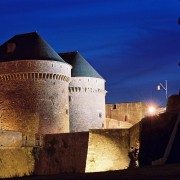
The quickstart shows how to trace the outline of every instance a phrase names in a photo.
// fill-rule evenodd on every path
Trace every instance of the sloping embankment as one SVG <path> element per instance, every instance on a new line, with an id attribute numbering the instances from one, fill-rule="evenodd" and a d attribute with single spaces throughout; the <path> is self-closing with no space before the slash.
<path id="1" fill-rule="evenodd" d="M 154 161 L 163 157 L 170 138 L 175 124 L 177 120 L 178 114 L 176 113 L 163 113 L 158 116 L 148 117 L 144 118 L 141 122 L 140 141 L 140 147 L 139 158 L 140 166 L 142 166 L 151 165 L 153 160 Z M 177 145 L 175 146 L 180 146 L 180 141 Z M 178 147 L 173 147 L 176 148 Z M 171 151 L 170 154 L 171 156 Z M 179 161 L 180 163 L 180 158 Z M 174 163 L 176 162 L 171 162 Z"/>

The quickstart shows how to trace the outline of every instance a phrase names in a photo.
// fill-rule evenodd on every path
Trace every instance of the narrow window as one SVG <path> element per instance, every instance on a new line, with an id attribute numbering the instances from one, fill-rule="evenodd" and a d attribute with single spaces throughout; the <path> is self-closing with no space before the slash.
<path id="1" fill-rule="evenodd" d="M 71 100 L 71 96 L 69 96 L 69 102 L 71 102 L 72 98 Z"/>
<path id="2" fill-rule="evenodd" d="M 124 121 L 127 121 L 128 119 L 127 115 L 125 115 L 125 117 Z"/>
<path id="3" fill-rule="evenodd" d="M 66 111 L 67 116 L 69 112 L 67 108 Z"/>
<path id="4" fill-rule="evenodd" d="M 104 128 L 104 123 L 102 123 L 102 128 Z"/>
<path id="5" fill-rule="evenodd" d="M 99 113 L 99 118 L 102 118 L 102 113 Z"/>
<path id="6" fill-rule="evenodd" d="M 113 109 L 116 109 L 117 107 L 115 103 L 113 106 Z"/>

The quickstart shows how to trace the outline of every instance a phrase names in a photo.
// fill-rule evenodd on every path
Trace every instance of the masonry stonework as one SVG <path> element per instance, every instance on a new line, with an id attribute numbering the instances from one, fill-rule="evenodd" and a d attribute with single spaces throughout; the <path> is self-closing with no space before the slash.
<path id="1" fill-rule="evenodd" d="M 41 60 L 19 60 L 21 61 L 0 62 L 0 115 L 1 129 L 5 130 L 9 130 L 22 132 L 26 139 L 33 139 L 36 133 L 44 134 L 53 133 L 69 132 L 69 116 L 68 87 L 71 75 L 70 73 L 71 69 L 71 66 L 65 63 L 55 61 Z"/>
<path id="2" fill-rule="evenodd" d="M 134 125 L 135 124 L 139 122 L 147 113 L 147 104 L 142 102 L 137 102 L 133 103 L 128 103 L 110 104 L 106 104 L 106 117 L 112 119 L 122 121 L 128 122 Z M 118 127 L 118 123 L 117 121 L 117 125 Z"/>
<path id="3" fill-rule="evenodd" d="M 87 155 L 86 168 L 86 172 L 93 172 L 108 171 L 124 169 L 128 168 L 130 160 L 128 155 L 129 151 L 129 130 L 127 129 L 113 129 L 109 130 L 90 130 L 89 135 L 88 151 Z"/>
<path id="4" fill-rule="evenodd" d="M 22 145 L 22 133 L 13 131 L 0 130 L 0 148 L 6 147 L 10 148 L 11 147 L 21 147 Z"/>
<path id="5" fill-rule="evenodd" d="M 87 77 L 72 77 L 71 80 L 69 87 L 69 93 L 70 115 L 70 128 L 71 132 L 89 131 L 89 129 L 100 129 L 103 127 L 103 123 L 105 118 L 105 95 L 106 93 L 104 85 L 105 84 L 105 80 L 99 78 Z"/>

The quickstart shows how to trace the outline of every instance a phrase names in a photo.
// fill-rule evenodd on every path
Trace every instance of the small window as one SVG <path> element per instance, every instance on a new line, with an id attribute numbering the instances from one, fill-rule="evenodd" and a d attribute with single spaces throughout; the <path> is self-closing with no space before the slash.
<path id="1" fill-rule="evenodd" d="M 70 103 L 72 99 L 70 95 L 69 97 L 69 101 Z"/>
<path id="2" fill-rule="evenodd" d="M 117 107 L 115 103 L 113 106 L 113 109 L 116 109 Z"/>
<path id="3" fill-rule="evenodd" d="M 128 119 L 127 115 L 125 115 L 125 117 L 124 121 L 127 121 Z"/>
<path id="4" fill-rule="evenodd" d="M 104 123 L 102 123 L 102 128 L 104 128 Z"/>
<path id="5" fill-rule="evenodd" d="M 67 116 L 69 112 L 67 108 L 66 111 Z"/>
<path id="6" fill-rule="evenodd" d="M 102 113 L 99 113 L 99 118 L 102 118 Z"/>

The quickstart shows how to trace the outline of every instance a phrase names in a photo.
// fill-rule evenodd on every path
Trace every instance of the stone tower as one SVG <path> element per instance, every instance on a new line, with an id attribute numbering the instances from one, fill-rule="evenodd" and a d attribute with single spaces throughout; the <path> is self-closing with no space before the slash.
<path id="1" fill-rule="evenodd" d="M 69 87 L 69 94 L 70 114 L 70 131 L 73 132 L 87 131 L 90 129 L 98 129 L 102 128 L 105 117 L 105 93 L 106 95 L 105 86 L 105 81 L 94 69 L 81 55 L 79 52 L 70 52 L 66 53 L 59 53 L 63 60 L 72 65 L 72 73 L 71 71 L 72 76 L 71 81 Z"/>
<path id="2" fill-rule="evenodd" d="M 45 40 L 44 40 L 35 32 L 31 33 L 16 35 L 0 46 L 0 123 L 0 129 L 18 131 L 22 132 L 26 139 L 31 138 L 36 134 L 62 133 L 69 132 L 69 109 L 68 90 L 71 74 L 71 66 L 64 61 L 48 44 Z"/>

